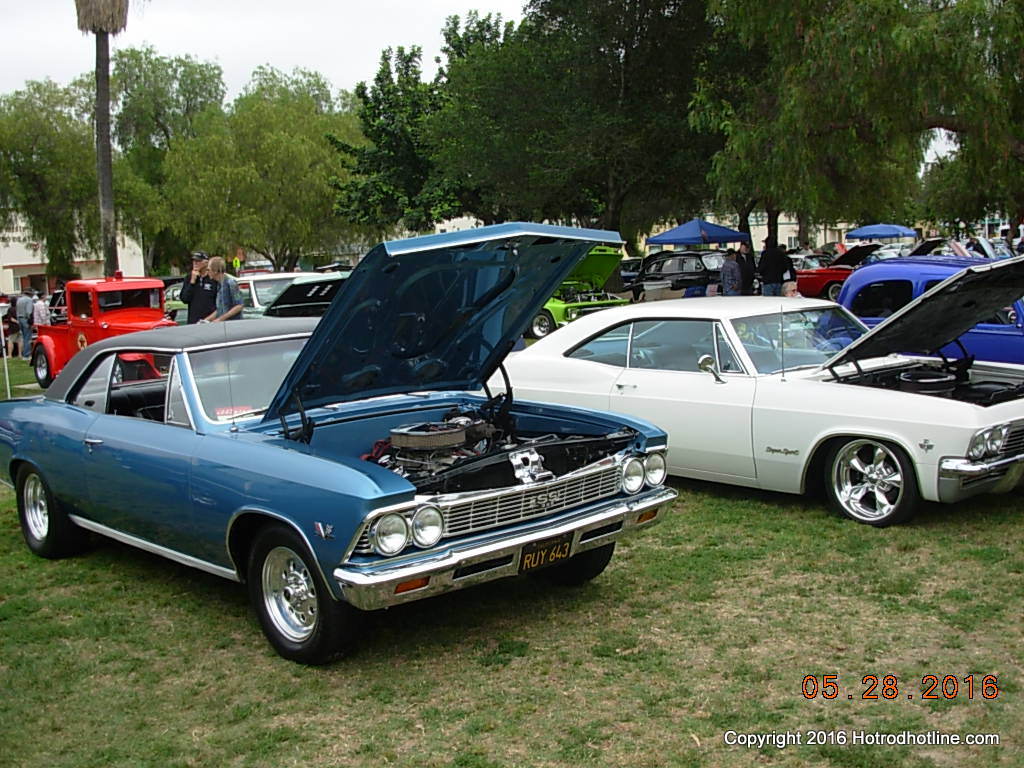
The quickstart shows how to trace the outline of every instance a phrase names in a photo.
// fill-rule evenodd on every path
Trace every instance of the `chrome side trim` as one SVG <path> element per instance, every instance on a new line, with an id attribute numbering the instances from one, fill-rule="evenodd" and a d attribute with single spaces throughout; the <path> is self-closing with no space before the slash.
<path id="1" fill-rule="evenodd" d="M 153 543 L 148 541 L 75 515 L 69 515 L 70 519 L 77 525 L 82 528 L 137 548 L 166 558 L 171 560 L 236 582 L 240 580 L 235 571 Z"/>
<path id="2" fill-rule="evenodd" d="M 611 500 L 581 513 L 571 514 L 555 525 L 545 526 L 528 525 L 486 542 L 454 544 L 428 556 L 402 563 L 384 561 L 361 567 L 343 563 L 332 572 L 345 600 L 362 610 L 372 610 L 424 598 L 505 577 L 518 575 L 522 549 L 526 544 L 572 534 L 571 555 L 613 542 L 629 531 L 658 523 L 662 514 L 660 509 L 652 519 L 639 523 L 638 518 L 642 512 L 660 507 L 676 498 L 677 492 L 671 488 L 663 487 L 636 497 Z M 426 586 L 399 594 L 394 589 L 403 582 L 424 577 L 430 580 Z M 485 570 L 456 577 L 458 569 L 480 565 Z M 592 536 L 582 540 L 587 532 Z M 492 565 L 493 559 L 502 561 Z"/>

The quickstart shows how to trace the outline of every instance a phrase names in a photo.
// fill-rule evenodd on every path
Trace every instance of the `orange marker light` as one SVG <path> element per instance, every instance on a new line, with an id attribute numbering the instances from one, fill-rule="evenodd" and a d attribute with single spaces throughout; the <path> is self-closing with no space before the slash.
<path id="1" fill-rule="evenodd" d="M 638 516 L 637 523 L 640 524 L 646 522 L 652 519 L 656 516 L 658 512 L 658 508 L 655 508 L 644 511 Z"/>
<path id="2" fill-rule="evenodd" d="M 426 586 L 429 582 L 429 577 L 422 577 L 399 583 L 395 588 L 394 593 L 398 594 L 419 589 Z"/>

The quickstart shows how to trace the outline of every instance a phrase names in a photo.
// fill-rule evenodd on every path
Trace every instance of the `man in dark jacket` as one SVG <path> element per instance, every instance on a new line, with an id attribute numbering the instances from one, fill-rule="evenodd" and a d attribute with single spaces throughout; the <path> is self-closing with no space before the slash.
<path id="1" fill-rule="evenodd" d="M 753 291 L 756 269 L 753 253 L 748 242 L 741 242 L 739 246 L 739 251 L 737 257 L 737 262 L 740 268 L 741 274 L 741 295 L 753 295 Z"/>
<path id="2" fill-rule="evenodd" d="M 182 286 L 180 293 L 180 300 L 188 305 L 188 324 L 194 324 L 214 311 L 219 285 L 208 273 L 208 254 L 200 251 L 192 254 L 192 269 L 189 277 Z"/>
<path id="3" fill-rule="evenodd" d="M 786 280 L 795 278 L 795 273 L 792 262 L 783 246 L 775 245 L 774 247 L 770 247 L 762 258 L 759 267 L 762 280 L 762 295 L 769 296 L 781 296 L 782 283 Z"/>

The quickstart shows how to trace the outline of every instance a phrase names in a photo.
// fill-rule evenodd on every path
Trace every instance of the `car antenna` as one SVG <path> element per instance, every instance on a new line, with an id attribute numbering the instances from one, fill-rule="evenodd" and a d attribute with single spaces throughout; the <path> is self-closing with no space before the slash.
<path id="1" fill-rule="evenodd" d="M 780 321 L 780 347 L 781 381 L 786 382 L 785 351 L 784 316 L 784 308 L 782 303 L 780 301 L 780 313 L 779 317 Z"/>

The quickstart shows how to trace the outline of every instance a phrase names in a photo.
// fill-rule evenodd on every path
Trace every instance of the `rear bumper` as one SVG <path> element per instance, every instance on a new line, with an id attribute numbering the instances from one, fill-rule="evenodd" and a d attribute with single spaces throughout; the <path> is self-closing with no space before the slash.
<path id="1" fill-rule="evenodd" d="M 938 491 L 939 501 L 949 503 L 980 494 L 1005 492 L 1014 489 L 1024 475 L 1024 454 L 988 461 L 978 461 L 957 457 L 949 457 L 941 459 L 938 466 Z"/>
<path id="2" fill-rule="evenodd" d="M 522 526 L 498 536 L 456 544 L 413 561 L 376 563 L 366 566 L 346 564 L 334 569 L 333 575 L 345 600 L 358 609 L 372 610 L 412 601 L 518 574 L 523 546 L 571 533 L 571 555 L 613 542 L 630 530 L 655 524 L 664 512 L 659 508 L 677 497 L 675 489 L 660 487 L 627 499 L 616 499 L 589 507 L 582 511 L 568 514 L 553 524 L 550 520 Z M 396 594 L 396 588 L 416 579 L 425 579 L 427 583 L 417 588 Z M 656 510 L 656 514 L 648 520 L 638 522 L 639 515 L 649 510 Z"/>

